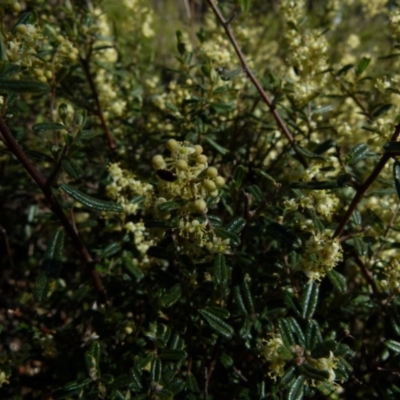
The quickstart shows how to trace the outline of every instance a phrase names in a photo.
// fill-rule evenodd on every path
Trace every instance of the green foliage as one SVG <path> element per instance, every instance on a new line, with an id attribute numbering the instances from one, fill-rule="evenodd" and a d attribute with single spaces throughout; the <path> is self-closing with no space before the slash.
<path id="1" fill-rule="evenodd" d="M 298 400 L 308 398 L 345 399 L 369 398 L 396 399 L 400 395 L 398 377 L 400 350 L 399 250 L 400 146 L 399 7 L 392 1 L 219 1 L 120 1 L 0 1 L 1 30 L 0 49 L 0 263 L 2 267 L 1 298 L 0 398 L 9 399 L 277 399 Z"/>

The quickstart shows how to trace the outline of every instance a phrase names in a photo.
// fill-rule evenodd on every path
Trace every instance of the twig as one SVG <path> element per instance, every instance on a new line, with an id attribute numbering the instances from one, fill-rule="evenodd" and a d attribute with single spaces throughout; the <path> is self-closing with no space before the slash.
<path id="1" fill-rule="evenodd" d="M 95 269 L 95 264 L 94 260 L 69 221 L 57 199 L 54 195 L 44 176 L 37 170 L 13 136 L 7 125 L 1 117 L 0 119 L 0 131 L 8 148 L 14 155 L 43 192 L 49 204 L 51 209 L 56 215 L 76 248 L 91 274 L 95 287 L 103 302 L 108 303 L 108 298 L 100 277 Z"/>
<path id="2" fill-rule="evenodd" d="M 228 20 L 225 19 L 216 5 L 213 0 L 207 0 L 207 2 L 213 11 L 218 20 L 223 27 L 242 65 L 242 67 L 262 98 L 269 108 L 279 127 L 288 140 L 291 146 L 297 155 L 302 165 L 306 168 L 307 164 L 303 156 L 298 151 L 295 144 L 295 141 L 287 126 L 276 109 L 273 103 L 262 87 L 259 81 L 251 70 L 238 44 L 230 27 L 230 23 L 235 16 L 235 14 Z"/>
<path id="3" fill-rule="evenodd" d="M 358 255 L 356 254 L 354 257 L 356 264 L 360 267 L 363 274 L 367 281 L 371 286 L 373 291 L 375 294 L 379 293 L 379 289 L 374 279 L 372 274 Z"/>
<path id="4" fill-rule="evenodd" d="M 90 69 L 89 56 L 85 58 L 80 57 L 81 64 L 84 72 L 87 79 L 93 96 L 95 101 L 96 107 L 96 113 L 100 120 L 102 126 L 107 138 L 108 144 L 113 156 L 115 156 L 115 150 L 116 146 L 112 135 L 104 116 L 97 89 L 95 83 L 91 74 Z"/>
<path id="5" fill-rule="evenodd" d="M 4 228 L 0 225 L 0 230 L 3 234 L 5 242 L 7 253 L 10 263 L 10 264 L 13 270 L 15 267 L 13 261 L 12 255 L 7 233 L 6 229 Z"/>
<path id="6" fill-rule="evenodd" d="M 368 189 L 378 176 L 386 164 L 393 155 L 392 153 L 386 152 L 382 156 L 378 163 L 370 175 L 363 184 L 359 186 L 353 199 L 345 214 L 341 220 L 339 224 L 334 233 L 333 238 L 338 237 L 342 232 L 347 222 L 351 216 L 355 209 L 357 205 L 361 200 Z M 398 124 L 395 129 L 395 131 L 390 140 L 391 141 L 396 141 L 400 134 L 400 124 Z"/>

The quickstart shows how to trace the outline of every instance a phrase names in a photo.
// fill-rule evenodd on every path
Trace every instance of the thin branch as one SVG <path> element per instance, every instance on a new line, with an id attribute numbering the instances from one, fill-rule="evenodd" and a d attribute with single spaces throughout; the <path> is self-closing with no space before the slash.
<path id="1" fill-rule="evenodd" d="M 14 155 L 43 192 L 49 204 L 51 209 L 56 215 L 60 221 L 66 232 L 71 239 L 74 245 L 91 274 L 95 287 L 103 302 L 108 303 L 108 298 L 100 277 L 95 269 L 95 264 L 94 260 L 69 221 L 57 199 L 53 193 L 44 176 L 37 170 L 14 137 L 6 124 L 2 118 L 0 118 L 0 131 L 8 148 Z"/>
<path id="2" fill-rule="evenodd" d="M 373 291 L 375 294 L 379 293 L 379 289 L 375 281 L 371 272 L 367 267 L 363 261 L 361 259 L 357 253 L 354 257 L 355 262 L 360 268 L 363 274 L 367 281 L 371 286 Z"/>
<path id="3" fill-rule="evenodd" d="M 381 158 L 378 163 L 370 175 L 363 184 L 359 186 L 353 199 L 345 214 L 342 218 L 339 224 L 334 233 L 333 238 L 339 237 L 352 214 L 370 186 L 376 179 L 386 164 L 393 155 L 392 153 L 386 152 L 381 156 Z M 395 131 L 390 140 L 391 141 L 397 141 L 400 134 L 400 124 L 398 124 L 395 129 Z"/>
<path id="4" fill-rule="evenodd" d="M 83 70 L 87 79 L 93 96 L 95 101 L 96 107 L 96 113 L 99 118 L 104 131 L 106 135 L 109 147 L 111 149 L 112 155 L 115 155 L 115 150 L 116 146 L 112 135 L 108 125 L 104 116 L 97 89 L 90 70 L 89 56 L 86 58 L 80 58 Z"/>
<path id="5" fill-rule="evenodd" d="M 296 153 L 302 165 L 306 168 L 307 164 L 303 156 L 297 150 L 294 139 L 286 124 L 281 117 L 271 100 L 262 87 L 259 81 L 250 68 L 238 44 L 230 27 L 230 23 L 235 15 L 227 21 L 225 19 L 216 5 L 213 0 L 207 0 L 207 2 L 213 11 L 218 20 L 223 27 L 242 65 L 242 67 L 262 98 L 269 108 L 279 127 L 288 140 L 291 146 Z"/>

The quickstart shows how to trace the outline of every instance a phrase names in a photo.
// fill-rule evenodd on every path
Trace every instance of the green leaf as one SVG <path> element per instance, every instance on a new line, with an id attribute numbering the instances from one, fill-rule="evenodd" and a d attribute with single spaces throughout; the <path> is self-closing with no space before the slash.
<path id="1" fill-rule="evenodd" d="M 228 232 L 232 232 L 236 234 L 238 234 L 242 231 L 246 224 L 246 220 L 244 218 L 240 217 L 237 217 L 231 221 L 226 227 L 226 229 Z"/>
<path id="2" fill-rule="evenodd" d="M 347 289 L 346 278 L 335 270 L 332 270 L 327 273 L 327 275 L 330 281 L 336 290 L 340 293 L 345 293 Z"/>
<path id="3" fill-rule="evenodd" d="M 396 159 L 393 165 L 393 177 L 396 190 L 399 197 L 400 199 L 400 164 Z"/>
<path id="4" fill-rule="evenodd" d="M 296 316 L 301 317 L 301 308 L 300 304 L 294 294 L 289 291 L 285 290 L 287 291 L 284 291 L 284 300 L 287 307 L 295 312 Z"/>
<path id="5" fill-rule="evenodd" d="M 316 283 L 312 281 L 306 285 L 306 287 L 302 294 L 300 302 L 302 309 L 302 317 L 305 319 L 311 319 L 315 311 L 318 302 L 319 288 Z"/>
<path id="6" fill-rule="evenodd" d="M 63 130 L 67 130 L 67 128 L 62 124 L 57 123 L 53 123 L 49 122 L 50 123 L 40 123 L 33 125 L 33 130 L 35 133 L 39 133 L 47 131 Z"/>
<path id="7" fill-rule="evenodd" d="M 121 244 L 119 243 L 112 243 L 108 245 L 101 251 L 100 255 L 102 259 L 103 258 L 106 258 L 114 255 L 120 252 L 122 248 Z"/>
<path id="8" fill-rule="evenodd" d="M 298 368 L 301 374 L 305 376 L 307 378 L 322 381 L 329 379 L 329 372 L 327 371 L 318 369 L 310 365 L 310 364 L 305 363 L 301 365 L 300 364 Z"/>
<path id="9" fill-rule="evenodd" d="M 276 181 L 273 177 L 262 170 L 257 168 L 253 170 L 255 171 L 254 172 L 267 180 L 272 182 L 275 186 L 276 185 Z"/>
<path id="10" fill-rule="evenodd" d="M 168 308 L 178 301 L 182 294 L 181 290 L 181 286 L 180 283 L 178 283 L 170 288 L 160 299 L 160 303 L 161 307 Z"/>
<path id="11" fill-rule="evenodd" d="M 45 93 L 50 91 L 50 87 L 46 84 L 41 82 L 30 80 L 15 80 L 1 79 L 0 77 L 0 92 L 4 92 L 27 93 Z"/>
<path id="12" fill-rule="evenodd" d="M 182 202 L 171 201 L 167 201 L 169 202 L 165 202 L 158 205 L 157 208 L 160 212 L 167 212 L 175 210 L 180 208 L 182 204 L 180 203 Z"/>
<path id="13" fill-rule="evenodd" d="M 244 177 L 246 173 L 246 169 L 244 166 L 240 165 L 239 165 L 234 169 L 233 176 L 233 180 L 237 188 L 241 187 L 243 180 Z"/>
<path id="14" fill-rule="evenodd" d="M 214 264 L 214 275 L 216 283 L 220 286 L 225 286 L 227 285 L 228 277 L 228 270 L 226 264 L 225 256 L 221 254 L 219 254 L 215 257 Z"/>
<path id="15" fill-rule="evenodd" d="M 311 350 L 318 344 L 322 342 L 322 337 L 318 323 L 314 320 L 309 320 L 307 323 L 306 331 L 305 335 L 306 339 L 306 348 L 307 350 Z"/>
<path id="16" fill-rule="evenodd" d="M 55 232 L 51 239 L 46 251 L 39 275 L 35 283 L 33 294 L 35 299 L 40 302 L 48 298 L 58 276 L 61 268 L 62 256 L 64 245 L 64 231 L 60 229 Z"/>
<path id="17" fill-rule="evenodd" d="M 12 33 L 15 34 L 17 33 L 17 27 L 22 24 L 24 25 L 28 24 L 32 25 L 36 22 L 37 18 L 37 16 L 35 12 L 29 11 L 27 11 L 23 13 L 22 14 L 14 25 L 11 30 Z"/>
<path id="18" fill-rule="evenodd" d="M 279 330 L 283 340 L 285 347 L 289 348 L 297 344 L 294 335 L 292 331 L 292 327 L 289 322 L 285 319 L 282 318 L 278 320 L 278 324 Z"/>
<path id="19" fill-rule="evenodd" d="M 253 196 L 256 201 L 260 201 L 263 199 L 263 195 L 261 190 L 258 185 L 251 185 L 246 187 L 245 191 L 249 193 Z"/>
<path id="20" fill-rule="evenodd" d="M 291 329 L 295 337 L 296 341 L 296 343 L 301 345 L 303 347 L 307 346 L 306 345 L 306 339 L 304 334 L 300 326 L 296 320 L 292 317 L 288 317 L 287 320 L 291 327 Z"/>
<path id="21" fill-rule="evenodd" d="M 97 381 L 100 377 L 99 363 L 101 350 L 99 342 L 95 341 L 93 341 L 88 351 L 85 352 L 85 360 L 86 366 L 88 370 L 88 373 L 92 380 Z"/>
<path id="22" fill-rule="evenodd" d="M 369 152 L 369 147 L 364 143 L 360 143 L 362 144 L 357 144 L 346 156 L 344 162 L 350 165 L 356 164 L 359 161 L 367 157 L 367 155 Z"/>
<path id="23" fill-rule="evenodd" d="M 314 153 L 317 154 L 322 154 L 329 150 L 330 149 L 336 146 L 336 141 L 332 139 L 329 139 L 320 144 L 314 149 Z"/>
<path id="24" fill-rule="evenodd" d="M 326 160 L 326 157 L 322 156 L 311 151 L 298 145 L 295 146 L 295 147 L 299 154 L 300 154 L 307 158 L 316 159 Z"/>
<path id="25" fill-rule="evenodd" d="M 82 169 L 75 161 L 71 160 L 63 160 L 61 163 L 63 169 L 67 174 L 73 178 L 78 179 L 82 177 L 83 175 L 83 171 Z"/>
<path id="26" fill-rule="evenodd" d="M 390 110 L 393 106 L 393 104 L 389 104 L 384 104 L 380 106 L 373 112 L 372 116 L 375 118 L 376 118 L 384 114 Z"/>
<path id="27" fill-rule="evenodd" d="M 388 340 L 384 343 L 386 347 L 387 347 L 391 350 L 397 353 L 400 353 L 400 342 L 399 342 L 392 340 Z"/>
<path id="28" fill-rule="evenodd" d="M 60 186 L 63 190 L 75 200 L 79 202 L 89 208 L 101 211 L 106 211 L 111 212 L 120 213 L 124 210 L 120 204 L 107 201 L 99 200 L 87 195 L 82 192 L 78 190 L 73 188 L 67 184 L 62 183 Z"/>
<path id="29" fill-rule="evenodd" d="M 395 153 L 400 154 L 400 141 L 390 141 L 392 142 L 387 142 L 383 147 L 383 149 L 386 151 L 384 152 Z"/>
<path id="30" fill-rule="evenodd" d="M 223 155 L 226 155 L 229 151 L 225 148 L 221 146 L 215 141 L 209 137 L 208 136 L 204 136 L 205 140 L 216 150 Z"/>
<path id="31" fill-rule="evenodd" d="M 91 383 L 92 381 L 91 379 L 87 379 L 80 382 L 77 381 L 71 382 L 67 384 L 61 388 L 59 388 L 54 391 L 53 390 L 52 396 L 55 400 L 60 399 L 62 399 L 75 393 L 83 389 Z"/>
<path id="32" fill-rule="evenodd" d="M 355 72 L 357 76 L 360 76 L 367 68 L 370 63 L 371 59 L 366 57 L 363 57 L 360 61 L 356 68 Z"/>
<path id="33" fill-rule="evenodd" d="M 287 400 L 301 400 L 303 397 L 304 383 L 306 379 L 304 376 L 299 376 L 291 385 L 287 396 Z"/>
<path id="34" fill-rule="evenodd" d="M 330 352 L 334 352 L 336 350 L 337 346 L 337 342 L 333 340 L 329 340 L 318 344 L 313 348 L 311 352 L 311 356 L 314 358 L 325 358 L 329 356 Z"/>
<path id="35" fill-rule="evenodd" d="M 149 229 L 154 228 L 159 228 L 166 229 L 171 228 L 171 224 L 168 222 L 160 220 L 147 220 L 146 222 L 145 220 L 144 226 Z"/>
<path id="36" fill-rule="evenodd" d="M 222 228 L 219 228 L 215 227 L 214 230 L 215 234 L 219 237 L 223 239 L 229 239 L 231 247 L 232 246 L 237 247 L 240 243 L 240 239 L 238 235 L 232 232 L 230 232 Z"/>
<path id="37" fill-rule="evenodd" d="M 295 234 L 291 232 L 286 228 L 282 225 L 276 222 L 270 222 L 267 226 L 266 230 L 269 235 L 273 238 L 278 240 L 286 245 L 295 249 L 301 248 L 302 242 L 300 238 Z"/>
<path id="38" fill-rule="evenodd" d="M 233 328 L 221 319 L 220 316 L 215 313 L 215 307 L 211 308 L 210 306 L 205 309 L 199 310 L 200 314 L 217 333 L 226 338 L 229 339 L 231 338 L 234 332 Z"/>
<path id="39" fill-rule="evenodd" d="M 150 373 L 151 381 L 154 382 L 160 382 L 161 378 L 162 368 L 162 361 L 158 358 L 154 358 L 151 364 Z"/>
<path id="40" fill-rule="evenodd" d="M 192 375 L 194 374 L 189 373 L 187 377 L 186 383 L 187 387 L 188 390 L 193 393 L 200 393 L 200 391 L 196 378 Z"/>
<path id="41" fill-rule="evenodd" d="M 123 256 L 123 264 L 126 269 L 132 277 L 138 281 L 140 280 L 144 277 L 144 273 L 143 272 L 138 265 L 133 262 L 133 258 L 132 254 L 126 252 Z"/>
<path id="42" fill-rule="evenodd" d="M 183 350 L 175 349 L 163 349 L 159 357 L 163 360 L 168 361 L 178 362 L 186 358 L 187 357 L 187 353 Z"/>
<path id="43" fill-rule="evenodd" d="M 241 10 L 243 13 L 247 13 L 249 11 L 250 5 L 250 0 L 237 0 L 239 1 L 239 5 L 241 9 Z"/>
<path id="44" fill-rule="evenodd" d="M 294 366 L 290 366 L 285 372 L 280 381 L 280 385 L 283 387 L 288 387 L 292 386 L 289 384 L 294 381 L 296 369 Z"/>

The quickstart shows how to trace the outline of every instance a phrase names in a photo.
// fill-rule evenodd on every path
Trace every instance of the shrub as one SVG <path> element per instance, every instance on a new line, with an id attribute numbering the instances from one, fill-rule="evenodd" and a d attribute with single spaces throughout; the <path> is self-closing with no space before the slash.
<path id="1" fill-rule="evenodd" d="M 396 399 L 399 395 L 398 375 L 400 371 L 399 230 L 397 226 L 400 190 L 399 135 L 400 80 L 399 69 L 400 11 L 393 1 L 233 1 L 176 2 L 120 1 L 10 1 L 1 1 L 0 82 L 1 107 L 0 128 L 0 224 L 2 249 L 0 394 L 2 398 L 91 399 L 278 399 L 299 400 L 305 397 L 337 399 L 373 398 Z"/>

